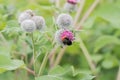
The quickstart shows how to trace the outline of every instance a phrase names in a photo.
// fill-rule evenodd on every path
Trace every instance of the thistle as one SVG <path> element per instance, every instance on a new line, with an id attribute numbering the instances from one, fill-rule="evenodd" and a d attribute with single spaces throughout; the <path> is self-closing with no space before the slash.
<path id="1" fill-rule="evenodd" d="M 68 45 L 68 46 L 72 45 L 72 43 L 74 40 L 74 36 L 72 32 L 68 30 L 65 30 L 61 29 L 57 31 L 55 35 L 55 41 L 59 44 L 63 46 Z"/>
<path id="2" fill-rule="evenodd" d="M 76 0 L 67 0 L 66 4 L 64 6 L 64 10 L 68 12 L 72 12 L 77 10 L 77 5 L 76 5 L 78 1 Z"/>
<path id="3" fill-rule="evenodd" d="M 24 20 L 31 19 L 34 15 L 33 11 L 31 10 L 27 10 L 23 12 L 19 15 L 18 20 L 18 22 L 21 24 Z"/>
<path id="4" fill-rule="evenodd" d="M 28 32 L 32 32 L 36 30 L 36 25 L 34 21 L 30 20 L 26 20 L 21 23 L 21 27 L 24 31 Z"/>
<path id="5" fill-rule="evenodd" d="M 32 10 L 27 10 L 23 12 L 19 15 L 18 20 L 19 24 L 20 23 L 22 29 L 27 32 L 33 32 L 35 30 L 42 30 L 46 25 L 45 26 L 45 21 L 43 17 L 41 16 L 36 16 Z"/>
<path id="6" fill-rule="evenodd" d="M 67 29 L 71 28 L 73 21 L 72 17 L 68 14 L 65 14 L 63 13 L 59 15 L 56 21 L 57 24 L 60 29 Z"/>
<path id="7" fill-rule="evenodd" d="M 37 30 L 42 30 L 46 25 L 45 26 L 45 21 L 43 17 L 41 16 L 33 16 L 32 19 L 35 23 L 36 25 Z"/>

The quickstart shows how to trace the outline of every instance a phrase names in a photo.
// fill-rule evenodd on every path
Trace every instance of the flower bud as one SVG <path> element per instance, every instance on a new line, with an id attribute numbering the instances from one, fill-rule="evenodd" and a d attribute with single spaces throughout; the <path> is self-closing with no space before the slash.
<path id="1" fill-rule="evenodd" d="M 27 10 L 23 12 L 25 12 L 31 15 L 31 16 L 35 16 L 35 13 L 30 9 Z"/>
<path id="2" fill-rule="evenodd" d="M 66 45 L 70 46 L 70 44 L 71 46 L 74 39 L 74 36 L 72 32 L 68 30 L 66 30 L 60 29 L 60 30 L 56 32 L 55 37 L 55 41 L 59 44 L 63 46 Z"/>
<path id="3" fill-rule="evenodd" d="M 64 6 L 64 10 L 67 12 L 72 12 L 77 10 L 77 5 L 73 5 L 73 4 L 67 2 Z"/>
<path id="4" fill-rule="evenodd" d="M 35 23 L 36 25 L 37 30 L 39 30 L 43 29 L 46 25 L 45 26 L 45 21 L 43 17 L 41 16 L 33 16 L 32 19 Z"/>
<path id="5" fill-rule="evenodd" d="M 18 21 L 20 24 L 25 20 L 33 18 L 31 17 L 34 16 L 34 12 L 33 14 L 32 10 L 27 10 L 23 12 L 19 15 L 18 20 Z"/>
<path id="6" fill-rule="evenodd" d="M 21 27 L 24 31 L 29 32 L 34 32 L 32 31 L 36 30 L 36 25 L 34 21 L 27 19 L 29 20 L 25 20 L 21 23 Z"/>
<path id="7" fill-rule="evenodd" d="M 62 13 L 64 14 L 60 14 L 57 19 L 56 23 L 57 23 L 59 28 L 63 29 L 67 29 L 70 28 L 71 24 L 72 26 L 73 21 L 72 17 L 68 14 L 66 14 Z"/>

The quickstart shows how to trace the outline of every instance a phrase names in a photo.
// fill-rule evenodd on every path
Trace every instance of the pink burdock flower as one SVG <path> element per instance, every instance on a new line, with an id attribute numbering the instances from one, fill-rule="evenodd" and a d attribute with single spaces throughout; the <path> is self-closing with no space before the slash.
<path id="1" fill-rule="evenodd" d="M 77 4 L 78 1 L 76 0 L 67 0 L 67 2 L 73 4 L 73 5 Z"/>
<path id="2" fill-rule="evenodd" d="M 74 39 L 74 36 L 72 32 L 68 30 L 64 30 L 61 34 L 61 36 L 60 36 L 62 40 L 66 38 L 67 38 L 71 41 L 75 40 Z"/>
<path id="3" fill-rule="evenodd" d="M 61 44 L 62 46 L 67 45 L 69 46 L 72 45 L 73 39 L 74 41 L 74 36 L 72 32 L 68 30 L 64 30 L 62 29 L 58 31 L 57 30 L 55 37 L 55 41 L 56 39 L 57 43 Z"/>

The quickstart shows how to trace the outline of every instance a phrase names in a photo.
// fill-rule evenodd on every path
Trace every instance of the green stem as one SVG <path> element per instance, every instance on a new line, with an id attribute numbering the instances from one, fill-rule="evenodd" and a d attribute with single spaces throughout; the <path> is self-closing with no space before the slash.
<path id="1" fill-rule="evenodd" d="M 55 58 L 56 52 L 57 48 L 58 50 L 58 45 L 55 45 L 55 46 L 49 54 L 48 58 L 49 57 L 50 68 L 52 68 L 54 65 Z"/>
<path id="2" fill-rule="evenodd" d="M 58 54 L 53 67 L 59 64 L 64 54 L 67 47 L 67 46 L 63 48 L 62 48 Z"/>
<path id="3" fill-rule="evenodd" d="M 42 73 L 46 65 L 48 58 L 48 51 L 45 55 L 41 65 L 39 71 L 38 76 L 42 75 Z"/>
<path id="4" fill-rule="evenodd" d="M 95 76 L 96 74 L 95 69 L 96 71 L 96 65 L 94 64 L 90 54 L 87 49 L 81 38 L 79 36 L 79 39 L 80 45 L 79 45 L 81 49 L 82 50 L 85 57 L 92 71 Z"/>
<path id="5" fill-rule="evenodd" d="M 59 8 L 60 4 L 60 0 L 56 0 L 56 7 Z"/>
<path id="6" fill-rule="evenodd" d="M 120 65 L 119 67 L 116 80 L 119 80 L 120 78 Z"/>
<path id="7" fill-rule="evenodd" d="M 34 57 L 33 61 L 34 59 L 33 64 L 35 75 L 36 77 L 36 71 L 35 66 L 36 68 L 35 61 L 36 56 L 35 47 L 34 36 L 32 32 L 31 34 L 32 42 L 33 54 L 33 59 Z"/>

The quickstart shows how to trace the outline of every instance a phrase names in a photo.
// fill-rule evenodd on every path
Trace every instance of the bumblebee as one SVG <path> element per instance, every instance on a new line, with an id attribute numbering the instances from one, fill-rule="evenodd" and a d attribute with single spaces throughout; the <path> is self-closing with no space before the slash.
<path id="1" fill-rule="evenodd" d="M 63 40 L 62 41 L 64 45 L 68 45 L 68 46 L 72 45 L 72 42 L 69 38 L 65 37 L 61 39 Z"/>

